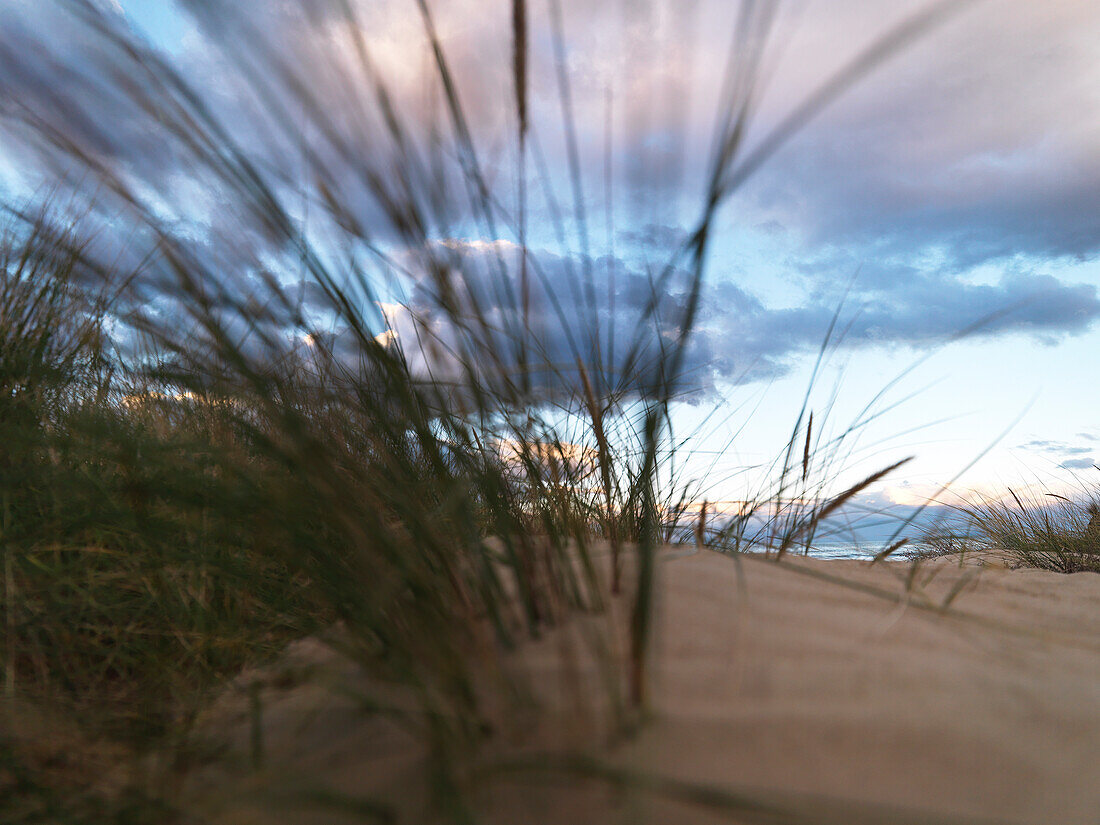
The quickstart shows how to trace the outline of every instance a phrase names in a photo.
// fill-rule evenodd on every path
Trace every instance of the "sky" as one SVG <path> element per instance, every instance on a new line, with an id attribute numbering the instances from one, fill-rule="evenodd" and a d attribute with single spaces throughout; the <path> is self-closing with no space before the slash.
<path id="1" fill-rule="evenodd" d="M 939 21 L 863 75 L 779 147 L 722 205 L 713 227 L 699 314 L 688 358 L 689 391 L 675 413 L 678 430 L 697 433 L 690 467 L 710 499 L 738 499 L 762 483 L 760 473 L 783 448 L 815 370 L 817 354 L 835 317 L 835 331 L 809 397 L 821 433 L 837 433 L 873 414 L 854 436 L 833 481 L 841 486 L 909 454 L 915 459 L 868 492 L 867 504 L 919 504 L 945 486 L 995 497 L 1011 487 L 1081 488 L 1100 477 L 1100 217 L 1100 5 L 1069 0 L 983 0 L 954 4 Z M 929 4 L 910 0 L 802 0 L 756 7 L 774 18 L 757 39 L 734 41 L 738 5 L 717 0 L 588 2 L 561 0 L 561 42 L 571 110 L 563 114 L 552 3 L 530 3 L 530 145 L 525 172 L 530 194 L 527 237 L 553 285 L 587 265 L 601 297 L 598 316 L 626 334 L 645 297 L 647 278 L 670 258 L 698 221 L 723 98 L 754 46 L 763 54 L 743 158 L 812 93 L 856 56 Z M 356 5 L 359 30 L 352 36 L 324 0 L 249 5 L 246 26 L 211 32 L 217 2 L 194 3 L 198 16 L 167 0 L 99 0 L 103 13 L 121 15 L 184 72 L 247 144 L 271 159 L 295 155 L 238 96 L 240 64 L 211 42 L 260 35 L 308 81 L 342 127 L 349 115 L 344 91 L 325 62 L 349 60 L 360 36 L 403 117 L 422 127 L 438 118 L 439 97 L 422 18 L 407 0 L 363 0 Z M 0 99 L 33 107 L 68 88 L 74 98 L 53 110 L 107 156 L 122 157 L 165 213 L 215 235 L 222 203 L 120 103 L 80 109 L 95 92 L 96 53 L 84 33 L 35 0 L 14 0 L 0 35 Z M 468 121 L 473 147 L 497 198 L 513 204 L 519 174 L 512 79 L 511 3 L 504 0 L 449 0 L 429 4 Z M 518 240 L 503 225 L 493 238 L 469 216 L 456 216 L 446 242 L 478 267 Z M 12 137 L 0 144 L 0 180 L 9 198 L 43 185 L 25 149 Z M 34 39 L 61 55 L 72 72 L 62 83 L 26 55 Z M 323 143 L 303 111 L 302 140 Z M 363 155 L 375 151 L 368 129 L 356 146 Z M 391 297 L 417 301 L 415 283 Z M 400 257 L 398 237 L 379 241 Z M 106 111 L 113 129 L 95 131 Z M 575 148 L 562 125 L 573 120 Z"/>

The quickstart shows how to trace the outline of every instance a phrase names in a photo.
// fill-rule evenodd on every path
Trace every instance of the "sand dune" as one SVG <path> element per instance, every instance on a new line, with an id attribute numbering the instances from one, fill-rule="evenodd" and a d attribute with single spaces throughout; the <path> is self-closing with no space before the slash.
<path id="1" fill-rule="evenodd" d="M 1086 823 L 1100 822 L 1100 576 L 952 566 L 941 562 L 923 568 L 907 587 L 907 565 L 798 559 L 784 565 L 701 552 L 663 562 L 650 717 L 637 736 L 588 754 L 598 757 L 616 779 L 630 778 L 628 790 L 602 781 L 568 781 L 550 771 L 518 772 L 479 799 L 489 821 L 504 822 L 926 822 Z M 420 756 L 402 734 L 380 722 L 363 723 L 350 704 L 313 684 L 270 695 L 264 733 L 270 755 L 263 771 L 242 782 L 260 792 L 278 777 L 311 778 L 346 793 L 391 792 L 402 799 L 397 806 L 415 812 Z M 578 685 L 576 673 L 561 679 L 560 645 L 547 638 L 524 652 L 524 661 L 556 710 L 544 726 L 544 746 L 561 744 L 591 723 L 558 685 Z M 194 784 L 195 792 L 233 821 L 335 822 L 332 816 L 244 803 L 247 795 L 226 779 Z M 242 727 L 223 717 L 222 730 L 242 748 Z M 728 816 L 734 802 L 741 804 L 740 818 Z M 954 592 L 950 612 L 937 609 Z M 307 645 L 297 655 L 320 656 Z"/>
<path id="2" fill-rule="evenodd" d="M 1100 812 L 1100 576 L 1068 576 L 1030 571 L 984 570 L 973 589 L 955 598 L 958 617 L 947 618 L 902 602 L 896 604 L 785 569 L 752 560 L 743 565 L 745 581 L 739 608 L 734 570 L 728 559 L 707 554 L 668 565 L 658 672 L 661 719 L 641 736 L 636 757 L 676 777 L 827 795 L 834 798 L 1020 822 L 1096 822 Z M 869 569 L 860 563 L 804 563 L 804 569 L 837 575 L 899 594 L 898 569 Z M 924 592 L 935 605 L 966 571 L 942 566 Z"/>

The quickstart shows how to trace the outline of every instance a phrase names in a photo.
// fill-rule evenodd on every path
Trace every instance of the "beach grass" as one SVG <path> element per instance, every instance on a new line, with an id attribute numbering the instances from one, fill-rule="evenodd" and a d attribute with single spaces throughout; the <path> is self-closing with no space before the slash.
<path id="1" fill-rule="evenodd" d="M 755 169 L 844 89 L 940 19 L 945 5 L 921 11 L 830 78 L 748 152 L 743 146 L 771 13 L 746 3 L 698 220 L 652 276 L 631 330 L 613 333 L 591 290 L 593 264 L 559 7 L 551 2 L 551 31 L 578 254 L 566 257 L 564 281 L 526 240 L 531 142 L 528 7 L 520 0 L 512 5 L 514 126 L 519 192 L 506 208 L 490 179 L 427 1 L 414 5 L 431 51 L 434 108 L 426 121 L 406 115 L 361 37 L 362 26 L 350 4 L 332 3 L 343 47 L 323 91 L 238 8 L 188 3 L 196 26 L 230 68 L 255 121 L 234 125 L 162 52 L 96 3 L 73 3 L 68 9 L 118 112 L 134 120 L 199 184 L 225 203 L 225 223 L 200 233 L 187 201 L 136 159 L 112 155 L 111 125 L 91 89 L 57 83 L 49 108 L 6 112 L 5 128 L 63 170 L 46 202 L 12 203 L 0 253 L 0 533 L 4 603 L 0 635 L 6 724 L 0 743 L 0 817 L 12 821 L 133 822 L 187 820 L 173 805 L 173 781 L 201 757 L 191 735 L 198 713 L 245 668 L 272 662 L 289 643 L 325 631 L 365 675 L 364 713 L 393 720 L 427 748 L 433 810 L 457 822 L 473 818 L 465 790 L 476 756 L 502 723 L 486 692 L 524 704 L 528 686 L 507 660 L 515 649 L 576 617 L 594 618 L 582 643 L 607 662 L 600 701 L 611 707 L 607 735 L 630 730 L 645 716 L 657 580 L 656 547 L 696 523 L 691 483 L 674 472 L 679 441 L 670 412 L 686 387 L 685 370 L 718 209 Z M 897 463 L 827 496 L 826 483 L 846 456 L 841 441 L 821 441 L 805 402 L 758 511 L 771 511 L 776 556 L 811 546 L 817 528 Z M 609 607 L 617 599 L 628 618 L 625 654 L 618 660 Z M 72 743 L 70 762 L 38 744 L 59 723 Z M 735 525 L 711 541 L 702 526 L 699 541 L 738 551 L 746 538 Z M 551 181 L 539 174 L 540 206 L 560 215 Z M 347 104 L 338 117 L 321 91 Z M 97 772 L 100 757 L 122 768 Z"/>
<path id="2" fill-rule="evenodd" d="M 1039 487 L 1020 495 L 1010 488 L 1004 498 L 969 504 L 952 505 L 955 512 L 951 530 L 933 529 L 925 536 L 921 548 L 923 556 L 955 556 L 1025 568 L 1030 568 L 1065 573 L 1100 572 L 1100 506 L 1086 483 L 1074 498 Z"/>

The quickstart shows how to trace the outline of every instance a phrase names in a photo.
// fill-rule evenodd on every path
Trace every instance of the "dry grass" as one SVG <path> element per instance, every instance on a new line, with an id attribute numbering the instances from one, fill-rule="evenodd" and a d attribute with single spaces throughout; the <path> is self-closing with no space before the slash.
<path id="1" fill-rule="evenodd" d="M 1018 567 L 1034 568 L 1065 573 L 1100 572 L 1100 521 L 1097 498 L 1074 500 L 1054 493 L 1040 493 L 1022 497 L 1011 491 L 1008 500 L 958 507 L 967 534 L 963 537 L 945 538 L 932 535 L 926 541 L 938 554 L 960 553 L 977 560 L 996 560 Z"/>

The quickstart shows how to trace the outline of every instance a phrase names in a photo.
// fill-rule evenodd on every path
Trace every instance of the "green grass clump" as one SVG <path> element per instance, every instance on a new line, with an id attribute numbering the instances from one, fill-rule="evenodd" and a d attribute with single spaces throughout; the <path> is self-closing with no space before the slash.
<path id="1" fill-rule="evenodd" d="M 80 251 L 69 234 L 55 234 L 43 219 L 10 234 L 0 249 L 0 305 L 4 322 L 0 329 L 0 539 L 4 594 L 0 640 L 5 695 L 68 707 L 86 730 L 142 746 L 186 725 L 205 691 L 248 663 L 271 655 L 290 639 L 309 632 L 329 618 L 286 564 L 263 545 L 269 523 L 247 483 L 260 469 L 217 408 L 172 397 L 146 382 L 139 387 L 105 344 L 106 305 L 79 282 Z"/>

